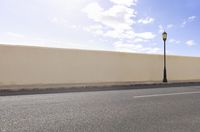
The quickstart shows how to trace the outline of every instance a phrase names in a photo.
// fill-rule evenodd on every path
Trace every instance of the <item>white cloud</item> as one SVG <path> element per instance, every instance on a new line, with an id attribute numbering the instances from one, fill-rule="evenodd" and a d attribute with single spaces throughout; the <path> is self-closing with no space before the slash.
<path id="1" fill-rule="evenodd" d="M 148 39 L 146 40 L 151 39 L 155 38 L 156 35 L 150 32 L 144 32 L 142 33 L 136 33 L 135 36 L 143 39 Z"/>
<path id="2" fill-rule="evenodd" d="M 103 25 L 113 29 L 122 30 L 122 31 L 125 30 L 131 29 L 131 26 L 134 22 L 131 18 L 135 16 L 136 14 L 136 12 L 132 9 L 122 5 L 115 5 L 110 8 L 111 9 L 105 10 L 97 3 L 90 3 L 87 7 L 82 10 L 86 13 L 87 13 L 88 17 L 96 22 L 103 24 Z"/>
<path id="3" fill-rule="evenodd" d="M 195 41 L 193 40 L 188 40 L 187 42 L 186 40 L 186 45 L 188 45 L 190 47 L 196 45 Z"/>
<path id="4" fill-rule="evenodd" d="M 148 40 L 140 38 L 137 38 L 132 40 L 134 44 L 135 43 L 139 43 L 148 42 Z"/>
<path id="5" fill-rule="evenodd" d="M 151 32 L 148 32 L 136 33 L 132 31 L 127 31 L 123 32 L 120 30 L 115 30 L 103 31 L 106 30 L 102 27 L 97 25 L 93 25 L 88 27 L 87 27 L 83 30 L 85 30 L 92 33 L 103 36 L 104 37 L 108 37 L 116 39 L 130 39 L 134 41 L 135 42 L 146 42 L 155 38 L 157 36 Z"/>
<path id="6" fill-rule="evenodd" d="M 196 16 L 192 16 L 187 19 L 191 22 L 194 21 L 197 17 Z"/>
<path id="7" fill-rule="evenodd" d="M 177 44 L 180 44 L 182 42 L 180 40 L 171 39 L 170 38 L 169 43 Z"/>
<path id="8" fill-rule="evenodd" d="M 188 21 L 184 20 L 181 25 L 181 27 L 186 27 L 184 26 L 188 23 L 186 22 Z"/>
<path id="9" fill-rule="evenodd" d="M 159 30 L 159 31 L 157 32 L 162 33 L 164 32 L 164 27 L 161 25 L 158 26 Z"/>
<path id="10" fill-rule="evenodd" d="M 82 10 L 86 13 L 87 13 L 87 14 L 89 18 L 94 20 L 95 21 L 100 21 L 102 14 L 104 11 L 104 10 L 99 4 L 95 2 L 96 3 L 91 3 L 88 5 L 87 6 L 87 7 Z"/>
<path id="11" fill-rule="evenodd" d="M 162 53 L 162 49 L 155 47 L 148 47 L 144 46 L 141 44 L 124 43 L 122 41 L 118 41 L 113 44 L 115 45 L 113 45 L 116 51 L 130 52 L 139 53 L 149 53 L 158 54 Z"/>
<path id="12" fill-rule="evenodd" d="M 150 17 L 145 17 L 147 18 L 140 19 L 139 18 L 138 23 L 147 24 L 153 23 L 155 19 Z"/>
<path id="13" fill-rule="evenodd" d="M 86 26 L 85 29 L 86 31 L 99 35 L 102 37 L 106 37 L 114 39 L 118 41 L 113 44 L 115 48 L 119 51 L 126 51 L 130 50 L 130 52 L 151 53 L 157 53 L 159 52 L 159 48 L 143 47 L 142 43 L 145 43 L 155 38 L 156 36 L 154 33 L 146 31 L 144 32 L 135 32 L 133 28 L 134 25 L 139 23 L 146 24 L 153 23 L 154 19 L 150 17 L 147 17 L 143 19 L 137 20 L 135 20 L 136 18 L 137 13 L 133 7 L 130 8 L 130 5 L 136 5 L 137 0 L 112 0 L 113 4 L 110 8 L 106 9 L 102 8 L 98 3 L 91 3 L 86 6 L 83 10 L 87 15 L 90 19 L 94 21 L 94 25 Z M 125 44 L 123 42 L 129 42 Z"/>
<path id="14" fill-rule="evenodd" d="M 123 5 L 128 6 L 136 5 L 137 1 L 138 0 L 109 0 L 115 4 Z"/>
<path id="15" fill-rule="evenodd" d="M 98 24 L 96 25 L 92 25 L 84 28 L 85 31 L 86 29 L 86 31 L 94 33 L 98 35 L 104 35 L 103 26 Z"/>
<path id="16" fill-rule="evenodd" d="M 89 18 L 96 22 L 97 24 L 101 24 L 105 30 L 99 29 L 90 30 L 91 31 L 93 31 L 93 33 L 97 33 L 100 35 L 117 39 L 134 39 L 138 38 L 147 40 L 155 38 L 155 36 L 153 33 L 149 32 L 147 32 L 135 33 L 132 28 L 132 25 L 136 23 L 133 19 L 136 15 L 136 11 L 132 8 L 127 7 L 123 5 L 113 5 L 112 7 L 107 10 L 103 9 L 98 3 L 90 3 L 87 7 L 82 10 L 87 14 Z M 149 17 L 147 17 L 147 18 L 139 20 L 139 22 L 146 24 L 154 21 L 154 19 Z M 127 1 L 121 1 L 119 0 L 118 3 L 119 4 L 119 2 L 129 2 Z M 96 32 L 95 30 L 96 30 L 98 31 Z M 132 1 L 135 2 L 137 1 Z"/>
<path id="17" fill-rule="evenodd" d="M 189 17 L 185 20 L 182 22 L 181 27 L 185 27 L 185 25 L 194 21 L 197 17 L 195 16 L 191 16 Z"/>

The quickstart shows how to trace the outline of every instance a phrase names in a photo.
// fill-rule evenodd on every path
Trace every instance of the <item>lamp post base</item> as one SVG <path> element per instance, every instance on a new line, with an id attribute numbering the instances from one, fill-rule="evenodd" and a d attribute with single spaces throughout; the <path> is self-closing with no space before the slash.
<path id="1" fill-rule="evenodd" d="M 167 83 L 168 82 L 166 78 L 165 79 L 164 77 L 163 82 Z"/>
<path id="2" fill-rule="evenodd" d="M 164 72 L 163 75 L 164 73 L 163 78 L 163 82 L 166 82 L 164 83 L 168 82 L 167 79 L 167 75 L 166 68 L 164 68 Z"/>

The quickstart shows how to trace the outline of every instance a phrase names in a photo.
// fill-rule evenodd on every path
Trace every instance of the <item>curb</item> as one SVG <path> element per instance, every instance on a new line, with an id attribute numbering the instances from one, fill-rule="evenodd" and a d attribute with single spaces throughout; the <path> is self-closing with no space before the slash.
<path id="1" fill-rule="evenodd" d="M 200 86 L 200 81 L 198 82 L 175 82 L 163 83 L 159 82 L 157 83 L 153 83 L 147 82 L 149 83 L 140 83 L 126 84 L 122 84 L 114 85 L 116 84 L 110 85 L 100 85 L 94 86 L 96 85 L 76 86 L 68 86 L 56 87 L 56 86 L 52 88 L 44 88 L 42 89 L 36 86 L 35 87 L 35 88 L 28 89 L 22 88 L 16 89 L 18 90 L 12 89 L 0 89 L 0 96 L 5 96 L 22 95 L 41 94 L 60 93 L 76 92 L 80 92 L 99 91 L 105 91 L 122 90 L 141 89 L 149 89 L 162 88 L 177 87 L 196 86 Z"/>

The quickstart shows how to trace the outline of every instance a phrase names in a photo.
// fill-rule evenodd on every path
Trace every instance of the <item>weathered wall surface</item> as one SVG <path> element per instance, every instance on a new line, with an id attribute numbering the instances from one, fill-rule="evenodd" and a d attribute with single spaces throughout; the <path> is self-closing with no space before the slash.
<path id="1" fill-rule="evenodd" d="M 157 55 L 132 54 L 130 53 L 109 52 L 97 51 L 76 50 L 66 49 L 62 49 L 46 48 L 34 47 L 12 46 L 0 45 L 0 86 L 7 85 L 20 85 L 43 84 L 62 84 L 91 83 L 124 82 L 147 81 L 162 81 L 163 65 L 163 56 Z M 200 58 L 196 57 L 186 57 L 168 56 L 167 58 L 168 80 L 200 80 Z"/>

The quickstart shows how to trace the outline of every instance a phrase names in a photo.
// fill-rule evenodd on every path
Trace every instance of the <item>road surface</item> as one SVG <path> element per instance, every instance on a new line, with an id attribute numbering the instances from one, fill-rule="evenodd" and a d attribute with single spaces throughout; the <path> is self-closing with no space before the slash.
<path id="1" fill-rule="evenodd" d="M 154 89 L 117 90 L 113 91 L 80 92 L 68 93 L 43 94 L 29 95 L 5 96 L 0 96 L 0 132 L 200 132 L 200 86 L 192 86 L 190 87 L 158 88 Z"/>

